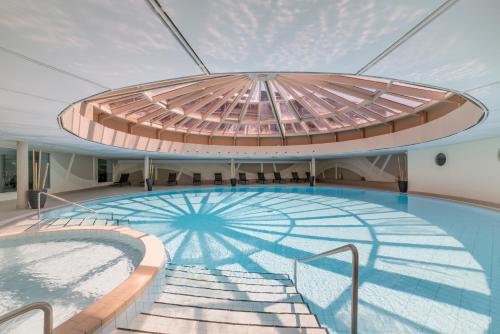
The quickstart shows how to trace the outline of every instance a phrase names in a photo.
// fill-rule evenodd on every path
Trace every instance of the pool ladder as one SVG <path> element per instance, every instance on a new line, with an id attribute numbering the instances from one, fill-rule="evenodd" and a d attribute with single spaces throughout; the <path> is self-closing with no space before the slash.
<path id="1" fill-rule="evenodd" d="M 358 304 L 358 296 L 359 274 L 359 254 L 357 248 L 352 244 L 348 244 L 316 255 L 294 260 L 294 284 L 298 290 L 297 277 L 297 266 L 299 261 L 303 263 L 308 262 L 322 258 L 327 257 L 331 255 L 345 252 L 350 251 L 352 255 L 352 286 L 351 309 L 351 334 L 357 334 Z"/>
<path id="2" fill-rule="evenodd" d="M 43 311 L 44 315 L 43 330 L 43 334 L 52 334 L 53 318 L 53 312 L 52 308 L 50 304 L 46 302 L 33 302 L 35 303 L 28 304 L 21 307 L 5 314 L 0 316 L 0 325 L 6 322 L 33 310 L 39 310 Z"/>

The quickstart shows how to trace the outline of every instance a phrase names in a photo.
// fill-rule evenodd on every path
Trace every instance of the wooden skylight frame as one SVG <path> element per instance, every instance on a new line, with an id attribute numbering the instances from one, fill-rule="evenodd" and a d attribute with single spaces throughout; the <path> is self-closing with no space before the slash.
<path id="1" fill-rule="evenodd" d="M 115 129 L 121 124 L 118 130 L 133 134 L 135 129 L 148 128 L 154 130 L 154 137 L 161 139 L 163 133 L 181 133 L 184 141 L 188 136 L 207 137 L 209 144 L 212 137 L 233 138 L 233 143 L 242 138 L 255 139 L 260 146 L 260 138 L 279 138 L 282 145 L 287 145 L 287 138 L 336 135 L 342 132 L 359 132 L 364 139 L 365 128 L 384 127 L 381 133 L 394 132 L 395 122 L 416 117 L 420 120 L 416 126 L 427 121 L 426 111 L 431 110 L 443 114 L 450 112 L 464 104 L 468 100 L 455 92 L 400 82 L 393 80 L 361 76 L 315 73 L 279 73 L 245 73 L 215 74 L 168 80 L 110 91 L 88 98 L 80 103 L 81 113 L 96 122 Z M 126 128 L 121 127 L 125 122 Z"/>

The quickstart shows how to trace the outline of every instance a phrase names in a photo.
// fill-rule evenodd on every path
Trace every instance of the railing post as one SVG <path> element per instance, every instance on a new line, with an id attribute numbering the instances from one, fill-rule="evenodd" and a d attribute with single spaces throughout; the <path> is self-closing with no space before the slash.
<path id="1" fill-rule="evenodd" d="M 294 283 L 297 288 L 297 270 L 298 262 L 296 258 L 294 261 Z"/>
<path id="2" fill-rule="evenodd" d="M 30 311 L 38 309 L 43 311 L 44 317 L 43 334 L 51 334 L 53 325 L 53 315 L 52 317 L 53 311 L 51 305 L 46 302 L 34 302 L 34 303 L 23 306 L 17 309 L 0 316 L 0 324 L 4 323 Z"/>
<path id="3" fill-rule="evenodd" d="M 352 254 L 352 289 L 351 312 L 351 333 L 356 334 L 357 332 L 358 307 L 358 297 L 359 275 L 359 255 L 356 247 L 352 246 L 350 247 Z"/>
<path id="4" fill-rule="evenodd" d="M 48 307 L 42 309 L 44 314 L 44 324 L 43 333 L 46 334 L 52 334 L 53 324 L 53 314 L 52 308 L 50 304 L 48 304 Z"/>
<path id="5" fill-rule="evenodd" d="M 359 275 L 359 254 L 357 248 L 352 244 L 348 244 L 319 254 L 308 257 L 300 259 L 294 259 L 294 283 L 297 289 L 297 262 L 307 262 L 328 256 L 335 254 L 344 252 L 350 250 L 352 254 L 352 289 L 351 312 L 351 334 L 357 334 L 358 304 L 358 297 Z"/>

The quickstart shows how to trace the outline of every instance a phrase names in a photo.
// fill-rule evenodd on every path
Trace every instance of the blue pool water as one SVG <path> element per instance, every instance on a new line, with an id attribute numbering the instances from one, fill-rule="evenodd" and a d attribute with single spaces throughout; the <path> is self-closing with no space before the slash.
<path id="1" fill-rule="evenodd" d="M 199 264 L 214 268 L 293 274 L 293 259 L 307 256 L 349 243 L 356 244 L 360 253 L 359 327 L 362 333 L 500 333 L 500 242 L 500 216 L 497 212 L 456 203 L 423 197 L 382 192 L 348 189 L 265 186 L 256 187 L 218 188 L 181 190 L 115 197 L 86 203 L 101 212 L 112 212 L 129 220 L 132 228 L 157 235 L 164 243 L 174 262 L 182 264 Z M 298 272 L 298 288 L 320 320 L 333 333 L 347 333 L 349 329 L 351 254 L 344 254 L 300 265 Z M 76 209 L 67 208 L 45 214 L 53 217 L 86 215 Z"/>

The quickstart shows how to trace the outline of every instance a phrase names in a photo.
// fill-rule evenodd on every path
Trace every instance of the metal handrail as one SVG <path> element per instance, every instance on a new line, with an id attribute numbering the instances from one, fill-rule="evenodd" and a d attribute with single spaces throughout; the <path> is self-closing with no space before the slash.
<path id="1" fill-rule="evenodd" d="M 94 213 L 97 215 L 102 214 L 104 213 L 100 213 L 95 210 L 77 203 L 75 202 L 70 201 L 55 195 L 47 193 L 48 192 L 39 192 L 38 195 L 38 225 L 39 225 L 41 217 L 41 210 L 40 206 L 41 200 L 41 195 L 43 194 L 61 201 L 81 208 Z M 114 220 L 114 214 L 110 212 L 111 218 L 111 220 Z"/>
<path id="2" fill-rule="evenodd" d="M 348 244 L 316 255 L 308 257 L 294 260 L 294 282 L 297 287 L 297 266 L 298 262 L 308 262 L 335 254 L 344 252 L 349 251 L 352 253 L 352 284 L 351 317 L 351 334 L 357 334 L 358 303 L 358 296 L 359 274 L 359 254 L 357 248 L 352 244 Z"/>
<path id="3" fill-rule="evenodd" d="M 53 312 L 52 308 L 50 304 L 46 302 L 35 302 L 24 306 L 0 316 L 0 324 L 4 323 L 30 311 L 38 309 L 44 312 L 44 317 L 43 334 L 52 334 L 53 318 Z"/>

